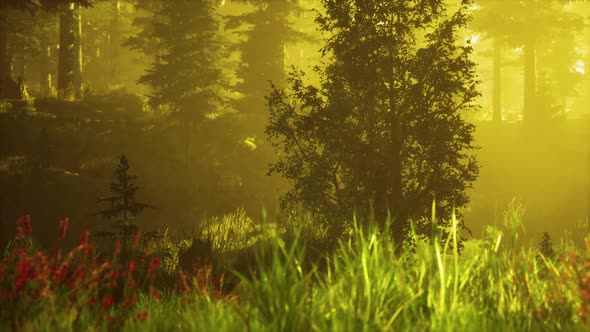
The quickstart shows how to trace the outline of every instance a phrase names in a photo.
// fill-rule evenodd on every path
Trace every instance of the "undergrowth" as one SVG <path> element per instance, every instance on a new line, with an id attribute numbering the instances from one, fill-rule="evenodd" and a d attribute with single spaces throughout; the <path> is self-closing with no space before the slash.
<path id="1" fill-rule="evenodd" d="M 79 246 L 68 252 L 44 253 L 34 248 L 30 218 L 24 217 L 18 220 L 16 237 L 0 264 L 0 329 L 24 331 L 52 330 L 69 331 L 85 330 L 160 331 L 174 330 L 257 331 L 449 331 L 577 331 L 590 329 L 590 237 L 586 237 L 585 248 L 562 247 L 549 257 L 534 248 L 517 248 L 518 237 L 490 227 L 485 238 L 477 242 L 466 241 L 462 253 L 458 252 L 457 220 L 453 217 L 449 238 L 430 240 L 415 238 L 412 249 L 399 254 L 391 240 L 373 227 L 360 227 L 355 223 L 350 238 L 340 240 L 336 249 L 309 264 L 310 242 L 307 233 L 299 227 L 290 227 L 286 235 L 279 227 L 268 231 L 247 270 L 228 269 L 221 272 L 211 268 L 217 256 L 193 260 L 193 269 L 161 270 L 159 257 L 147 248 L 135 247 L 136 253 L 123 260 L 119 249 L 108 255 L 97 253 L 86 232 L 81 235 Z M 516 232 L 517 215 L 509 214 L 510 232 Z M 60 237 L 64 236 L 67 223 L 66 219 L 60 223 Z M 228 287 L 228 278 L 237 278 L 238 283 Z M 213 243 L 218 248 L 224 246 L 218 241 Z"/>

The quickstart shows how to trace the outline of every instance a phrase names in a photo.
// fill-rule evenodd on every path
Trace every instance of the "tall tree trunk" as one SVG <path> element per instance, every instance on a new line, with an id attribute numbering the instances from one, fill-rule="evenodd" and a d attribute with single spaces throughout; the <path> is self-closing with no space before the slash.
<path id="1" fill-rule="evenodd" d="M 6 13 L 7 9 L 1 2 L 0 4 L 0 99 L 6 95 L 7 81 L 11 75 L 10 58 L 8 55 L 8 50 L 7 46 L 8 42 L 8 30 Z"/>
<path id="2" fill-rule="evenodd" d="M 388 202 L 388 206 L 392 220 L 391 229 L 394 242 L 397 246 L 397 253 L 401 251 L 405 233 L 407 220 L 405 208 L 403 202 L 402 169 L 402 127 L 399 115 L 396 115 L 392 124 L 392 134 L 393 138 L 391 154 L 391 161 L 389 190 L 390 190 Z"/>
<path id="3" fill-rule="evenodd" d="M 65 4 L 60 7 L 59 36 L 58 78 L 57 88 L 59 97 L 66 99 L 73 99 L 75 94 L 74 85 L 75 75 L 74 73 L 76 60 L 75 39 L 75 33 L 78 28 L 76 24 L 74 8 L 74 4 Z"/>
<path id="4" fill-rule="evenodd" d="M 269 58 L 272 68 L 269 72 L 273 74 L 272 81 L 278 85 L 283 85 L 286 80 L 285 63 L 286 65 L 286 35 L 278 34 L 273 37 L 274 41 L 269 41 L 269 47 L 273 47 L 275 49 L 270 50 Z M 287 22 L 286 18 L 289 14 L 288 8 L 286 3 L 279 1 L 269 1 L 266 9 L 268 17 L 270 18 L 270 26 L 273 31 L 285 31 Z"/>
<path id="5" fill-rule="evenodd" d="M 51 43 L 47 39 L 43 39 L 42 44 L 40 58 L 40 71 L 39 69 L 40 77 L 40 93 L 41 97 L 49 97 L 52 93 L 52 85 L 51 62 Z"/>
<path id="6" fill-rule="evenodd" d="M 111 21 L 110 22 L 109 54 L 109 80 L 108 84 L 111 86 L 116 86 L 120 84 L 120 58 L 121 36 L 119 19 L 120 11 L 120 0 L 112 0 L 112 7 L 113 12 Z"/>
<path id="7" fill-rule="evenodd" d="M 390 55 L 388 72 L 390 73 L 388 80 L 389 85 L 388 92 L 390 120 L 391 150 L 388 154 L 390 162 L 388 169 L 389 174 L 387 202 L 391 218 L 391 230 L 394 242 L 397 247 L 395 251 L 399 254 L 403 249 L 403 240 L 404 240 L 407 221 L 407 215 L 403 200 L 402 172 L 403 166 L 402 154 L 403 134 L 402 116 L 396 108 L 396 104 L 399 98 L 395 90 L 395 85 L 396 78 L 394 74 L 395 62 L 394 50 L 390 50 Z"/>
<path id="8" fill-rule="evenodd" d="M 530 36 L 526 42 L 524 48 L 525 65 L 524 70 L 524 100 L 523 117 L 525 122 L 536 122 L 539 117 L 536 111 L 536 101 L 537 97 L 536 86 L 536 37 Z"/>
<path id="9" fill-rule="evenodd" d="M 82 20 L 81 5 L 76 4 L 74 8 L 74 24 L 75 28 L 74 35 L 74 48 L 75 52 L 74 57 L 74 90 L 76 99 L 81 99 L 83 96 L 83 80 L 82 76 L 83 70 L 83 64 L 82 41 Z"/>
<path id="10" fill-rule="evenodd" d="M 586 96 L 588 111 L 590 115 L 590 52 L 587 52 L 587 54 L 584 66 L 584 73 L 586 76 L 586 81 L 587 87 L 586 85 L 587 94 Z M 590 201 L 589 203 L 589 213 L 590 211 Z M 588 45 L 590 45 L 590 41 L 588 41 Z M 590 212 L 588 217 L 590 218 Z"/>
<path id="11" fill-rule="evenodd" d="M 494 40 L 493 68 L 493 123 L 502 123 L 502 57 L 502 40 L 497 37 Z"/>

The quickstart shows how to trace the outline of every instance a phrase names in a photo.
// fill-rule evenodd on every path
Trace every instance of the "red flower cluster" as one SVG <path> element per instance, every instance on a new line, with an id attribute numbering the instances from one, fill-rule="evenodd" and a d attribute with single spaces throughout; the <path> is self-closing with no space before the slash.
<path id="1" fill-rule="evenodd" d="M 110 308 L 117 307 L 117 315 L 124 317 L 132 312 L 142 287 L 152 290 L 146 271 L 148 266 L 139 264 L 136 260 L 129 262 L 119 262 L 117 254 L 110 260 L 99 261 L 99 254 L 91 255 L 93 247 L 89 239 L 89 231 L 83 232 L 80 237 L 80 244 L 65 255 L 59 249 L 54 256 L 48 256 L 40 251 L 31 252 L 26 245 L 31 241 L 24 241 L 32 232 L 31 221 L 29 215 L 17 219 L 17 240 L 12 250 L 0 263 L 0 319 L 12 320 L 15 326 L 20 326 L 19 322 L 32 314 L 30 304 L 46 299 L 54 303 L 58 297 L 60 303 L 74 307 L 85 305 L 93 307 L 114 323 L 117 319 L 111 315 Z M 65 218 L 59 222 L 58 238 L 62 239 L 66 236 L 69 220 Z M 159 261 L 156 257 L 149 265 L 149 273 L 152 279 L 159 266 Z M 152 294 L 159 294 L 154 289 Z"/>
<path id="2" fill-rule="evenodd" d="M 152 257 L 146 250 L 140 260 L 120 261 L 121 241 L 117 241 L 115 252 L 111 259 L 100 260 L 99 254 L 91 254 L 94 250 L 89 238 L 90 232 L 84 231 L 80 236 L 79 245 L 65 254 L 59 249 L 55 255 L 47 255 L 40 251 L 32 251 L 26 247 L 32 231 L 31 221 L 29 215 L 17 219 L 17 232 L 15 244 L 11 251 L 0 263 L 0 319 L 12 320 L 14 326 L 20 326 L 22 321 L 33 315 L 31 303 L 45 300 L 73 307 L 88 306 L 101 317 L 106 318 L 113 324 L 121 323 L 128 317 L 133 317 L 134 309 L 139 293 L 145 291 L 156 299 L 161 299 L 162 291 L 153 285 L 160 270 L 161 260 L 157 257 Z M 218 299 L 223 296 L 222 292 L 224 276 L 214 277 L 211 271 L 211 265 L 205 262 L 203 266 L 195 266 L 191 277 L 179 269 L 177 288 L 184 294 L 196 290 L 201 294 Z M 59 221 L 58 239 L 63 239 L 67 234 L 69 219 Z M 134 319 L 147 320 L 148 312 L 138 312 Z M 135 243 L 139 244 L 140 233 L 135 234 Z"/>
<path id="3" fill-rule="evenodd" d="M 17 219 L 17 230 L 16 239 L 22 239 L 32 233 L 32 227 L 30 219 L 30 215 L 26 215 Z"/>

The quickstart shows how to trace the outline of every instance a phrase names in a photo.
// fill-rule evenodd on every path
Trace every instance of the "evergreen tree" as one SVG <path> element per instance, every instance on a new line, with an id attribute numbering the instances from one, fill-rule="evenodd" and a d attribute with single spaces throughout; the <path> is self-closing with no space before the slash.
<path id="1" fill-rule="evenodd" d="M 539 245 L 540 245 L 540 253 L 547 258 L 552 258 L 554 255 L 553 245 L 551 239 L 550 234 L 547 232 L 543 232 L 542 239 L 542 240 Z"/>
<path id="2" fill-rule="evenodd" d="M 459 40 L 457 33 L 469 20 L 469 2 L 465 0 L 457 12 L 447 16 L 445 2 L 441 0 L 384 1 L 323 0 L 324 14 L 317 17 L 320 29 L 330 36 L 322 50 L 330 62 L 319 72 L 323 78 L 321 87 L 305 86 L 303 73 L 293 72 L 289 79 L 290 91 L 274 89 L 267 100 L 271 115 L 267 131 L 280 157 L 271 168 L 293 182 L 293 188 L 283 199 L 283 204 L 302 203 L 309 209 L 333 222 L 351 218 L 355 210 L 360 219 L 374 212 L 377 223 L 383 225 L 389 213 L 393 217 L 392 234 L 396 243 L 401 244 L 409 230 L 410 220 L 417 221 L 418 233 L 429 234 L 431 230 L 430 218 L 425 218 L 435 197 L 437 214 L 441 226 L 448 225 L 453 207 L 462 208 L 468 201 L 466 190 L 478 175 L 478 165 L 472 153 L 474 126 L 463 119 L 463 113 L 476 108 L 475 99 L 479 96 L 474 63 L 469 59 L 473 49 Z"/>
<path id="3" fill-rule="evenodd" d="M 498 121 L 501 119 L 500 105 L 501 99 L 501 72 L 500 65 L 503 46 L 522 47 L 524 64 L 523 117 L 527 123 L 545 123 L 556 114 L 550 104 L 563 104 L 565 97 L 574 93 L 575 85 L 580 75 L 571 72 L 570 67 L 574 65 L 575 46 L 572 40 L 575 34 L 580 32 L 583 26 L 583 19 L 575 14 L 566 13 L 563 9 L 563 5 L 568 0 L 531 0 L 508 2 L 500 0 L 480 0 L 476 11 L 474 28 L 485 33 L 494 40 L 494 95 L 493 99 L 494 119 Z M 539 64 L 550 69 L 544 73 L 538 70 Z M 553 91 L 548 92 L 549 85 Z"/>
<path id="4" fill-rule="evenodd" d="M 137 226 L 131 221 L 139 214 L 147 208 L 156 208 L 153 205 L 137 202 L 136 198 L 136 194 L 139 187 L 133 184 L 137 177 L 128 173 L 130 168 L 127 158 L 123 154 L 120 158 L 119 163 L 114 173 L 115 177 L 115 182 L 111 183 L 110 187 L 112 196 L 108 197 L 99 197 L 96 202 L 103 203 L 107 203 L 109 207 L 96 213 L 106 219 L 114 221 L 114 227 L 120 231 L 120 236 L 124 239 L 128 238 L 137 230 Z"/>
<path id="5" fill-rule="evenodd" d="M 244 0 L 238 0 L 237 2 L 246 3 L 254 6 L 254 10 L 237 16 L 230 16 L 228 28 L 248 27 L 237 31 L 241 36 L 246 37 L 237 46 L 241 56 L 241 61 L 237 73 L 241 81 L 236 86 L 236 90 L 245 96 L 237 102 L 237 108 L 247 117 L 245 122 L 251 134 L 262 134 L 263 126 L 268 114 L 264 111 L 265 105 L 265 95 L 268 89 L 268 81 L 273 81 L 277 86 L 285 83 L 286 76 L 285 57 L 285 46 L 308 37 L 297 30 L 291 16 L 299 13 L 303 10 L 297 1 L 289 0 L 266 0 L 262 1 Z"/>
<path id="6" fill-rule="evenodd" d="M 493 40 L 493 76 L 492 115 L 493 121 L 498 123 L 502 121 L 502 66 L 504 49 L 514 32 L 516 27 L 515 17 L 511 13 L 514 9 L 515 3 L 498 0 L 483 0 L 478 2 L 478 6 L 474 16 L 474 21 L 472 25 L 477 31 L 484 34 L 484 36 Z"/>
<path id="7" fill-rule="evenodd" d="M 32 0 L 2 0 L 0 3 L 0 98 L 6 95 L 11 74 L 11 65 L 12 55 L 9 50 L 8 44 L 10 39 L 10 35 L 15 32 L 10 21 L 10 15 L 15 13 L 11 10 L 16 10 L 32 14 L 41 9 L 44 9 L 55 12 L 60 6 L 68 4 L 75 4 L 83 6 L 90 6 L 89 0 L 42 0 L 38 1 Z"/>
<path id="8" fill-rule="evenodd" d="M 153 32 L 149 39 L 156 42 L 157 55 L 150 69 L 140 79 L 140 83 L 146 84 L 154 90 L 149 97 L 153 106 L 167 106 L 173 118 L 184 127 L 185 158 L 186 166 L 193 165 L 192 144 L 195 140 L 195 132 L 202 129 L 206 122 L 216 119 L 227 111 L 227 98 L 228 84 L 221 61 L 227 54 L 226 44 L 219 34 L 220 23 L 216 13 L 217 1 L 209 0 L 171 0 L 162 2 L 161 7 L 153 16 Z"/>

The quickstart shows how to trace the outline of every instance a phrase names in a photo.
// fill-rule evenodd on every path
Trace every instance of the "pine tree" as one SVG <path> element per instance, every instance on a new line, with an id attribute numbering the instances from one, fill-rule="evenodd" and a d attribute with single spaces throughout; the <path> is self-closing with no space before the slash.
<path id="1" fill-rule="evenodd" d="M 196 141 L 195 132 L 203 130 L 203 126 L 226 113 L 228 109 L 227 94 L 229 87 L 222 61 L 229 53 L 225 41 L 220 35 L 220 20 L 216 12 L 218 1 L 210 0 L 171 0 L 162 2 L 161 8 L 153 14 L 153 31 L 148 38 L 156 43 L 157 53 L 150 69 L 140 78 L 140 82 L 149 86 L 154 91 L 148 96 L 153 106 L 165 106 L 170 110 L 170 114 L 183 128 L 180 135 L 183 135 L 185 160 L 187 169 L 194 163 L 192 142 Z"/>
<path id="2" fill-rule="evenodd" d="M 288 0 L 255 1 L 249 0 L 237 0 L 255 6 L 254 10 L 241 15 L 233 16 L 229 18 L 228 28 L 240 27 L 236 32 L 246 38 L 237 45 L 241 56 L 241 61 L 237 73 L 242 82 L 238 83 L 236 87 L 237 91 L 243 94 L 244 98 L 238 100 L 237 108 L 250 119 L 246 122 L 250 131 L 261 135 L 263 131 L 263 125 L 266 120 L 265 103 L 265 95 L 268 88 L 268 80 L 281 87 L 286 81 L 285 52 L 286 45 L 305 39 L 306 35 L 297 30 L 292 19 L 291 15 L 302 12 L 302 8 L 298 1 Z M 247 28 L 242 28 L 245 24 Z"/>
<path id="3" fill-rule="evenodd" d="M 136 194 L 139 188 L 134 183 L 138 176 L 129 174 L 130 167 L 126 157 L 122 155 L 119 163 L 114 173 L 116 182 L 112 182 L 110 187 L 112 196 L 108 197 L 99 197 L 97 200 L 98 203 L 107 203 L 109 207 L 96 213 L 106 219 L 114 221 L 114 227 L 120 231 L 120 236 L 124 239 L 128 239 L 137 229 L 137 225 L 132 222 L 141 212 L 148 208 L 156 208 L 153 205 L 142 203 L 136 201 Z"/>
<path id="4" fill-rule="evenodd" d="M 542 240 L 539 245 L 540 245 L 540 249 L 539 250 L 541 254 L 547 258 L 552 258 L 554 255 L 553 245 L 551 239 L 550 234 L 547 232 L 543 232 L 542 239 Z"/>

